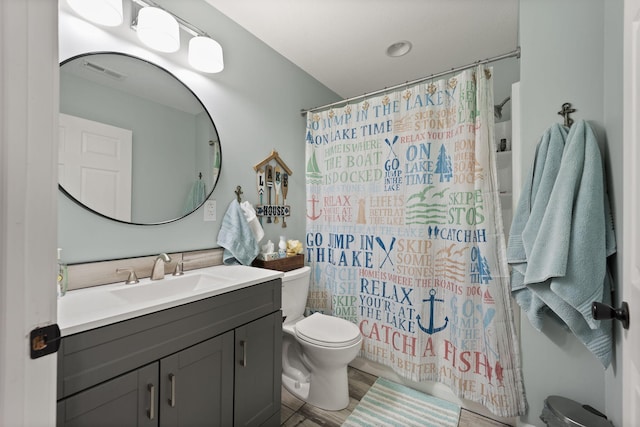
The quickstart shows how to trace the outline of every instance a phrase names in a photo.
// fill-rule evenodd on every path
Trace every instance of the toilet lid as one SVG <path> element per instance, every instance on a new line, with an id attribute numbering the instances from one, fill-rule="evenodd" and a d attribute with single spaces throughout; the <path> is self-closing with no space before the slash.
<path id="1" fill-rule="evenodd" d="M 329 347 L 346 347 L 356 343 L 361 339 L 361 335 L 357 326 L 350 322 L 343 319 L 318 313 L 315 313 L 310 316 L 296 323 L 295 328 L 297 337 L 305 341 L 318 345 Z"/>

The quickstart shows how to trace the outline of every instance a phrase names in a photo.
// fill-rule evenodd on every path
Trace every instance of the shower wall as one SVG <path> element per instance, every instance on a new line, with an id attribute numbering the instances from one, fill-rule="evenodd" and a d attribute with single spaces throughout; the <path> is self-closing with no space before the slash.
<path id="1" fill-rule="evenodd" d="M 623 245 L 624 234 L 621 228 L 621 213 L 622 127 L 622 0 L 520 0 L 521 88 L 522 159 L 531 159 L 540 136 L 549 125 L 562 120 L 557 113 L 564 102 L 571 102 L 577 110 L 573 117 L 587 120 L 596 130 L 604 160 L 613 212 L 619 251 Z M 558 394 L 592 406 L 605 413 L 615 425 L 622 425 L 621 410 L 621 364 L 619 360 L 606 371 L 575 337 L 550 322 L 544 327 L 544 333 L 536 332 L 524 318 L 521 324 L 521 341 L 526 390 L 530 407 L 529 414 L 521 420 L 534 425 L 543 426 L 539 418 L 545 397 L 552 394 Z M 618 283 L 617 272 L 622 270 L 615 256 L 609 260 L 614 278 L 614 287 Z M 620 333 L 615 326 L 615 340 L 619 343 Z M 524 164 L 521 174 L 527 173 L 528 165 Z"/>

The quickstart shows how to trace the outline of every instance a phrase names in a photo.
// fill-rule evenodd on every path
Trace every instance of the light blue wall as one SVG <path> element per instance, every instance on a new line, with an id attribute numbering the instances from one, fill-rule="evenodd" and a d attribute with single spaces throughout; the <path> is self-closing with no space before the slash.
<path id="1" fill-rule="evenodd" d="M 587 120 L 597 132 L 608 174 L 619 248 L 622 242 L 621 225 L 621 171 L 622 167 L 621 124 L 622 39 L 621 35 L 622 13 L 621 0 L 520 0 L 521 91 L 523 159 L 532 159 L 539 137 L 551 124 L 563 120 L 557 113 L 563 103 L 570 102 L 578 110 L 573 117 Z M 546 323 L 543 333 L 535 331 L 526 320 L 522 320 L 521 339 L 525 383 L 530 409 L 523 421 L 539 426 L 543 425 L 539 418 L 546 397 L 555 393 L 592 406 L 608 415 L 615 425 L 621 425 L 620 404 L 615 401 L 620 394 L 620 378 L 615 366 L 605 370 L 574 336 L 550 322 Z M 615 273 L 618 261 L 613 258 L 612 263 Z M 525 164 L 523 174 L 529 168 Z"/>
<path id="2" fill-rule="evenodd" d="M 137 226 L 119 223 L 95 216 L 78 206 L 63 195 L 59 195 L 59 242 L 65 262 L 74 263 L 153 254 L 165 251 L 191 250 L 217 247 L 216 241 L 222 217 L 229 203 L 233 199 L 236 186 L 241 185 L 244 192 L 243 198 L 257 204 L 254 166 L 275 149 L 294 172 L 289 181 L 288 204 L 292 205 L 292 215 L 284 229 L 274 224 L 266 226 L 266 239 L 277 240 L 280 235 L 303 240 L 305 227 L 304 140 L 305 120 L 300 114 L 301 109 L 336 101 L 339 97 L 233 22 L 202 1 L 174 1 L 167 5 L 171 10 L 214 36 L 224 48 L 225 68 L 220 74 L 206 75 L 190 71 L 181 53 L 170 55 L 157 55 L 140 48 L 139 42 L 115 37 L 101 29 L 88 28 L 86 23 L 76 23 L 76 19 L 60 17 L 60 49 L 61 61 L 77 54 L 92 51 L 120 51 L 151 60 L 173 73 L 196 93 L 209 111 L 217 127 L 222 147 L 222 169 L 218 184 L 211 198 L 217 201 L 217 222 L 204 222 L 202 209 L 177 222 L 151 226 Z M 76 24 L 84 33 L 78 36 Z"/>

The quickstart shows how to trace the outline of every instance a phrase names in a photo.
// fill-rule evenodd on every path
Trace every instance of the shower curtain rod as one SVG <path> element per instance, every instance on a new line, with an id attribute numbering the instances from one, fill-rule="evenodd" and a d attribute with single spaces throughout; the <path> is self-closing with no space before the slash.
<path id="1" fill-rule="evenodd" d="M 324 105 L 305 110 L 301 110 L 301 115 L 305 115 L 306 113 L 326 109 L 337 105 L 349 103 L 349 102 L 394 90 L 400 88 L 419 83 L 435 78 L 467 69 L 478 65 L 497 61 L 503 59 L 520 56 L 520 47 L 517 47 L 516 49 L 510 52 L 482 60 L 479 60 L 473 63 L 430 75 L 430 76 L 420 78 L 400 84 L 349 98 Z"/>

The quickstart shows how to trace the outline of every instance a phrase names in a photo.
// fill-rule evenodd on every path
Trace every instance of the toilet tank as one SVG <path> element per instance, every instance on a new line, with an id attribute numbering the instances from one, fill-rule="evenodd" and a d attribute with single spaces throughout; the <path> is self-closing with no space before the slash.
<path id="1" fill-rule="evenodd" d="M 283 316 L 286 316 L 286 321 L 294 320 L 303 316 L 305 309 L 308 295 L 310 280 L 310 275 L 311 269 L 307 266 L 289 271 L 284 273 L 282 280 L 282 306 Z"/>

